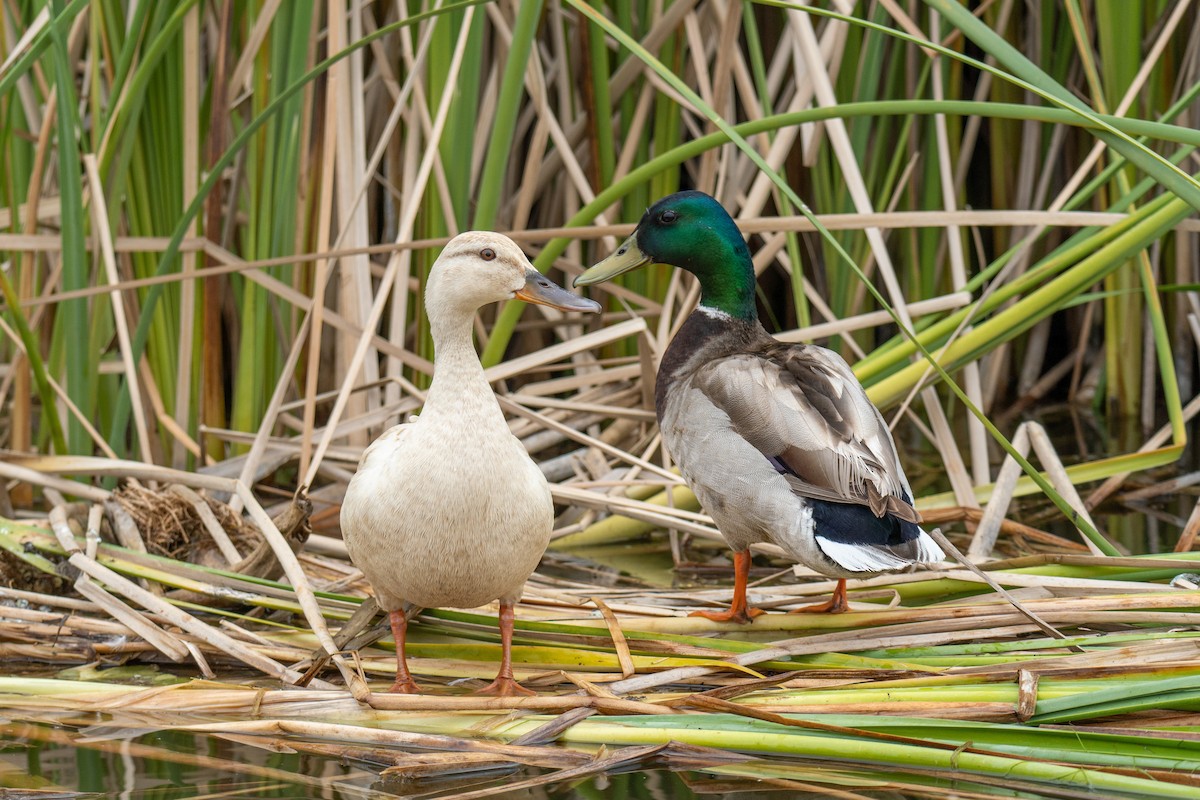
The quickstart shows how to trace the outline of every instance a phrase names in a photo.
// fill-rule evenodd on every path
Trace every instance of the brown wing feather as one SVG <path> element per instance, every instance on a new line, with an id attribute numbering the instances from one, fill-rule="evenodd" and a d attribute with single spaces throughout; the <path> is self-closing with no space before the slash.
<path id="1" fill-rule="evenodd" d="M 769 458 L 776 460 L 793 474 L 786 476 L 794 492 L 810 498 L 868 506 L 877 517 L 886 514 L 917 523 L 920 517 L 903 496 L 911 493 L 901 470 L 887 426 L 842 358 L 824 348 L 779 343 L 751 353 L 740 354 L 716 361 L 696 371 L 692 384 L 727 414 L 736 431 Z"/>

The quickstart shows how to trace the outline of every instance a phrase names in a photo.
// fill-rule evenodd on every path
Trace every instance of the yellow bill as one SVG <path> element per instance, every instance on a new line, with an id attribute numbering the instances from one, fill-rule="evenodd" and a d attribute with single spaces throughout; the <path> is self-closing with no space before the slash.
<path id="1" fill-rule="evenodd" d="M 577 287 L 591 285 L 607 281 L 619 275 L 649 263 L 651 259 L 637 246 L 636 233 L 626 239 L 611 255 L 590 268 L 574 279 L 573 285 Z"/>

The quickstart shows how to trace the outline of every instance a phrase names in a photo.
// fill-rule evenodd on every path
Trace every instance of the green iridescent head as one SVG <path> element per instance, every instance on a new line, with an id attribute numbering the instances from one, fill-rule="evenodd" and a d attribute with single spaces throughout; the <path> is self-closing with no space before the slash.
<path id="1" fill-rule="evenodd" d="M 755 277 L 749 251 L 739 229 L 724 208 L 711 196 L 699 191 L 683 191 L 661 199 L 648 210 L 631 236 L 610 256 L 586 271 L 573 281 L 576 287 L 599 283 L 648 263 L 666 263 L 691 272 L 699 280 L 701 288 L 701 304 L 741 319 L 756 319 L 755 296 Z"/>

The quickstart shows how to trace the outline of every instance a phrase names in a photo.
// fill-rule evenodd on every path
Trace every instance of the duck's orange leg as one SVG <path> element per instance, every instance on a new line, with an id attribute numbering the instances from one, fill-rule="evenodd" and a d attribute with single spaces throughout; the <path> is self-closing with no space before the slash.
<path id="1" fill-rule="evenodd" d="M 396 647 L 397 668 L 395 681 L 388 692 L 397 693 L 419 694 L 420 690 L 408 670 L 406 662 L 405 647 L 407 620 L 404 611 L 390 611 L 389 616 L 389 621 Z"/>
<path id="2" fill-rule="evenodd" d="M 824 603 L 811 605 L 792 610 L 788 613 L 841 613 L 849 610 L 845 580 L 840 578 L 830 600 Z"/>
<path id="3" fill-rule="evenodd" d="M 689 616 L 700 616 L 718 622 L 731 622 L 739 624 L 748 624 L 756 617 L 764 613 L 763 609 L 748 607 L 746 595 L 751 559 L 749 550 L 735 552 L 733 556 L 735 580 L 733 597 L 731 606 L 726 612 L 693 611 Z"/>
<path id="4" fill-rule="evenodd" d="M 496 678 L 492 683 L 476 692 L 478 694 L 486 694 L 500 696 L 525 695 L 537 695 L 534 691 L 527 689 L 516 682 L 513 676 L 511 661 L 511 642 L 513 630 L 514 616 L 513 604 L 501 602 L 500 606 L 499 621 L 502 649 L 502 656 L 500 668 Z"/>

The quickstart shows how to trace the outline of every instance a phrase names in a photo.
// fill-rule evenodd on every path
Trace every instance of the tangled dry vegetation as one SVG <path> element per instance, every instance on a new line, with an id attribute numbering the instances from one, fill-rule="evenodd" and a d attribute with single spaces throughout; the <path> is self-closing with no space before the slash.
<path id="1" fill-rule="evenodd" d="M 299 495 L 269 512 L 236 480 L 162 470 L 155 482 L 145 466 L 78 459 L 54 466 L 74 473 L 127 468 L 140 474 L 112 495 L 55 507 L 46 521 L 0 523 L 5 561 L 56 583 L 0 587 L 0 659 L 39 666 L 47 678 L 0 677 L 0 700 L 9 715 L 30 722 L 89 724 L 89 732 L 167 730 L 214 734 L 331 758 L 409 780 L 454 777 L 481 797 L 514 788 L 494 772 L 535 766 L 542 774 L 519 784 L 532 786 L 640 765 L 833 789 L 887 773 L 890 787 L 914 790 L 933 774 L 953 775 L 954 785 L 1086 786 L 1158 796 L 1193 796 L 1192 730 L 1200 689 L 1193 553 L 1119 557 L 1091 554 L 1084 544 L 1007 521 L 1001 550 L 1025 554 L 985 562 L 986 575 L 1009 590 L 1005 597 L 960 565 L 857 582 L 851 590 L 852 611 L 840 615 L 768 614 L 746 629 L 686 616 L 688 611 L 728 603 L 728 588 L 703 579 L 722 575 L 722 548 L 703 513 L 637 499 L 638 481 L 576 477 L 556 485 L 559 540 L 528 585 L 517 613 L 516 672 L 537 697 L 483 698 L 464 692 L 490 678 L 498 654 L 495 609 L 422 611 L 410 629 L 409 660 L 429 692 L 419 696 L 381 694 L 396 666 L 368 588 L 336 537 L 308 530 L 310 504 Z M 832 582 L 797 573 L 766 550 L 752 576 L 752 601 L 776 613 L 811 602 L 832 590 Z M 597 524 L 627 526 L 632 544 L 569 548 L 570 537 L 596 537 Z M 599 443 L 572 458 L 574 470 L 606 463 Z M 977 518 L 976 536 L 987 536 L 988 520 L 956 510 L 927 512 L 932 519 Z M 679 568 L 674 586 L 646 567 L 653 558 Z M 523 430 L 532 438 L 557 430 L 548 424 Z M 961 550 L 971 550 L 970 536 L 951 534 Z M 150 746 L 143 757 L 179 757 Z M 269 769 L 236 768 L 274 781 Z M 604 564 L 614 553 L 629 569 Z M 597 507 L 612 512 L 593 524 Z"/>

